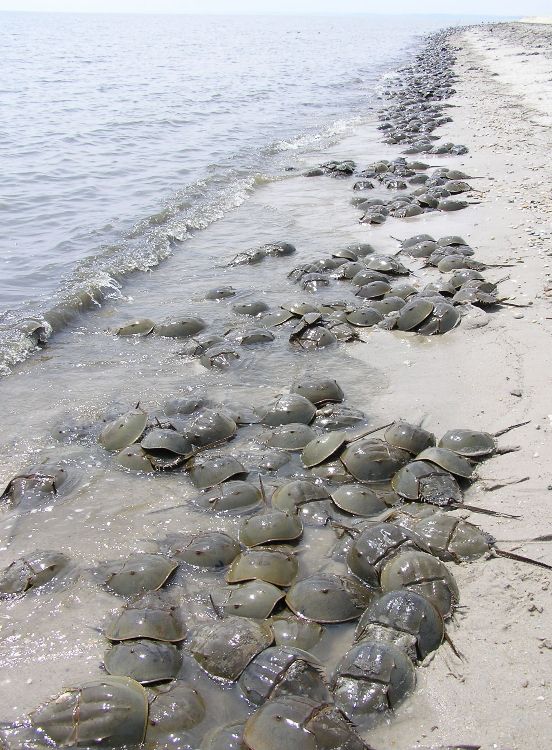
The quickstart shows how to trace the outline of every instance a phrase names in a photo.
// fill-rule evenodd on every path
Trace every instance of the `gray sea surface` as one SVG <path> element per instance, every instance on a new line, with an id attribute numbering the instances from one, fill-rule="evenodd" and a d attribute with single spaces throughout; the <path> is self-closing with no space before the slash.
<path id="1" fill-rule="evenodd" d="M 224 17 L 4 13 L 0 15 L 0 223 L 0 374 L 35 348 L 23 331 L 30 320 L 46 321 L 46 335 L 63 327 L 76 313 L 120 292 L 121 281 L 129 273 L 153 268 L 174 251 L 188 252 L 181 242 L 238 206 L 268 180 L 281 179 L 301 154 L 316 146 L 331 145 L 373 115 L 379 83 L 386 72 L 408 59 L 421 35 L 446 25 L 478 20 L 437 16 Z"/>

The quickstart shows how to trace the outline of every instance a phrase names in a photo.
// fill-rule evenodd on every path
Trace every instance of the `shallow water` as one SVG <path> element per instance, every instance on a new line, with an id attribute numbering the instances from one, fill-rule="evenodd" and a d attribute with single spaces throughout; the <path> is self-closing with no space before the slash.
<path id="1" fill-rule="evenodd" d="M 285 176 L 285 167 L 310 148 L 335 142 L 373 112 L 381 75 L 409 55 L 420 34 L 462 19 L 435 17 L 234 17 L 20 14 L 0 13 L 0 66 L 11 73 L 0 88 L 3 121 L 0 145 L 0 214 L 4 230 L 0 242 L 0 375 L 33 348 L 20 329 L 28 319 L 44 319 L 58 331 L 80 310 L 119 292 L 119 282 L 130 272 L 152 268 L 179 247 L 178 242 L 219 219 L 268 180 Z"/>

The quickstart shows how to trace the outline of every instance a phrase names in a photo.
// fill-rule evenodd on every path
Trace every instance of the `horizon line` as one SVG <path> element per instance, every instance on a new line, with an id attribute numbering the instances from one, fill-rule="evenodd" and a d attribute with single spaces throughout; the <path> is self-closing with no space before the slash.
<path id="1" fill-rule="evenodd" d="M 320 11 L 282 12 L 276 11 L 254 12 L 237 11 L 231 13 L 209 12 L 150 11 L 146 10 L 142 11 L 106 10 L 101 11 L 93 10 L 49 10 L 11 9 L 0 9 L 0 13 L 64 14 L 77 15 L 154 15 L 163 16 L 167 15 L 190 16 L 215 16 L 222 17 L 245 16 L 408 16 L 426 16 L 474 18 L 527 18 L 527 15 L 507 15 L 492 13 L 444 13 L 422 12 L 364 12 Z"/>

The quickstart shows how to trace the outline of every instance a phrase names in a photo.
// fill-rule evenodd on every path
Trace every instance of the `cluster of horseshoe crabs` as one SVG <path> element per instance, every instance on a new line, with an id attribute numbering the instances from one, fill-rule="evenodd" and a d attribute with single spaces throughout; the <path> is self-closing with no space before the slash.
<path id="1" fill-rule="evenodd" d="M 155 541 L 155 549 L 79 570 L 63 552 L 42 549 L 14 561 L 0 575 L 1 597 L 27 596 L 52 584 L 70 586 L 76 575 L 86 575 L 125 602 L 100 623 L 108 644 L 98 679 L 65 690 L 20 722 L 1 725 L 8 747 L 123 747 L 267 750 L 366 750 L 370 728 L 391 713 L 416 687 L 416 667 L 450 639 L 446 629 L 461 599 L 452 566 L 499 555 L 551 569 L 550 565 L 500 549 L 488 534 L 452 511 L 492 512 L 463 503 L 463 489 L 477 478 L 477 464 L 500 451 L 496 434 L 461 428 L 449 430 L 439 438 L 421 426 L 401 420 L 374 426 L 363 412 L 344 404 L 344 394 L 337 381 L 312 377 L 295 381 L 289 392 L 262 407 L 218 404 L 203 397 L 170 399 L 161 411 L 137 406 L 122 414 L 112 414 L 100 424 L 63 427 L 57 437 L 73 441 L 97 439 L 121 469 L 153 475 L 166 470 L 184 472 L 196 492 L 194 504 L 210 521 L 208 530 L 177 530 Z M 295 303 L 270 311 L 262 301 L 233 304 L 233 313 L 258 319 L 261 325 L 228 340 L 227 333 L 202 333 L 207 324 L 199 317 L 187 317 L 156 324 L 150 320 L 133 321 L 115 331 L 119 336 L 162 336 L 188 340 L 184 354 L 200 357 L 206 367 L 226 368 L 241 357 L 237 347 L 271 341 L 274 327 L 290 327 L 289 344 L 307 349 L 358 338 L 358 329 L 376 326 L 426 334 L 446 333 L 459 323 L 461 304 L 496 305 L 496 286 L 480 275 L 485 268 L 462 238 L 419 235 L 401 241 L 400 253 L 450 276 L 421 288 L 402 280 L 410 271 L 397 257 L 377 255 L 371 245 L 360 243 L 292 271 L 291 278 L 311 294 L 335 281 L 350 281 L 354 289 L 352 302 Z M 392 102 L 382 114 L 381 128 L 388 143 L 408 145 L 405 153 L 462 154 L 466 147 L 435 143 L 433 129 L 448 121 L 442 101 L 453 94 L 452 53 L 440 33 L 402 74 L 402 82 L 385 94 Z M 466 207 L 453 196 L 471 190 L 464 173 L 440 167 L 429 176 L 426 163 L 400 159 L 376 162 L 357 174 L 354 191 L 415 189 L 402 200 L 354 198 L 366 222 Z M 9 512 L 24 512 L 71 489 L 79 479 L 60 465 L 40 465 L 12 478 L 0 499 Z M 296 252 L 291 244 L 279 241 L 238 255 L 230 265 L 250 264 Z M 328 162 L 310 173 L 346 178 L 356 174 L 354 162 Z M 220 706 L 230 696 L 238 707 L 236 719 L 222 725 Z M 207 293 L 207 300 L 232 300 L 237 290 L 221 286 Z M 262 452 L 247 450 L 252 442 L 265 447 Z"/>
<path id="2" fill-rule="evenodd" d="M 172 533 L 157 542 L 158 550 L 96 565 L 92 578 L 126 601 L 101 628 L 109 643 L 102 664 L 107 676 L 67 690 L 32 713 L 18 728 L 32 743 L 79 746 L 144 744 L 149 747 L 239 747 L 262 750 L 285 746 L 312 748 L 368 748 L 360 734 L 391 713 L 416 686 L 416 666 L 442 645 L 447 636 L 445 627 L 461 597 L 449 563 L 465 563 L 494 554 L 526 559 L 495 547 L 492 539 L 475 525 L 448 511 L 462 508 L 485 513 L 484 509 L 464 505 L 462 487 L 475 479 L 477 464 L 499 451 L 497 436 L 469 429 L 450 429 L 439 439 L 421 426 L 402 421 L 371 426 L 363 413 L 345 406 L 343 389 L 332 379 L 304 378 L 262 412 L 249 428 L 283 459 L 248 468 L 231 454 L 186 466 L 191 480 L 200 493 L 196 504 L 215 516 L 211 531 Z M 168 456 L 170 441 L 140 448 L 140 460 L 128 466 L 137 471 L 182 467 L 182 458 L 197 449 L 237 438 L 240 421 L 209 409 L 206 424 L 212 431 L 195 428 L 195 443 Z M 0 576 L 2 595 L 22 595 L 60 575 L 69 561 L 62 553 L 46 552 L 15 561 Z M 206 680 L 239 694 L 248 707 L 246 719 L 216 729 L 200 687 L 187 682 L 183 659 L 193 659 Z M 123 442 L 136 446 L 149 420 L 139 407 L 104 427 L 99 439 L 107 449 L 118 449 Z M 177 569 L 203 571 L 205 578 L 193 598 L 176 576 Z M 346 629 L 353 643 L 333 664 L 326 657 L 329 643 Z M 328 542 L 329 557 L 313 565 L 308 542 L 322 533 Z M 192 407 L 172 401 L 167 409 L 181 415 Z M 13 478 L 10 492 L 19 481 L 36 482 L 36 475 Z M 49 483 L 40 490 L 54 492 L 52 468 Z M 152 465 L 144 468 L 143 456 L 152 456 Z"/>

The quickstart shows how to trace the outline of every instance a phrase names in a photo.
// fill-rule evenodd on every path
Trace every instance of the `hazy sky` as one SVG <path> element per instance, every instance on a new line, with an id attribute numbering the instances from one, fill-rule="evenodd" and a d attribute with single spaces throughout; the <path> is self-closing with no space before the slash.
<path id="1" fill-rule="evenodd" d="M 475 14 L 520 16 L 525 15 L 543 15 L 552 14 L 552 0 L 0 0 L 0 10 L 42 11 L 103 12 L 204 13 L 324 13 L 328 12 L 345 13 L 355 12 L 376 13 L 445 13 L 458 15 Z"/>

